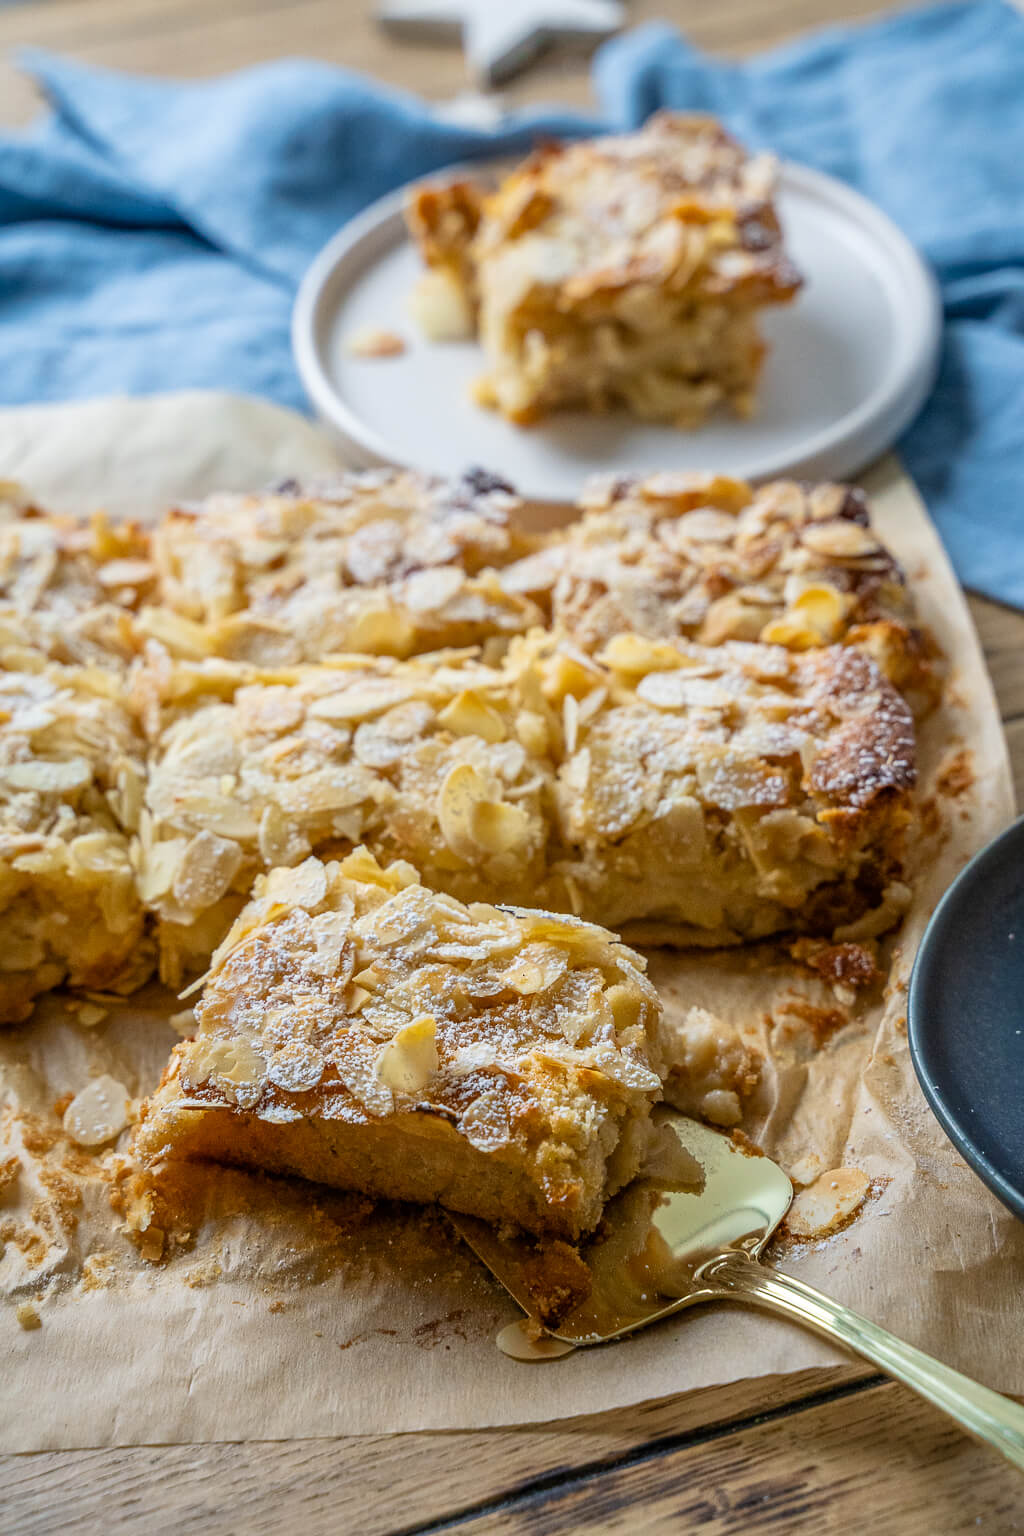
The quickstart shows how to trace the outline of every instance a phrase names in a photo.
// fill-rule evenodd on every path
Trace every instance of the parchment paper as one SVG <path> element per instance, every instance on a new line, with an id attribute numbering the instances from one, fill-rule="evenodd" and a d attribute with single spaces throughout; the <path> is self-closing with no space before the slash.
<path id="1" fill-rule="evenodd" d="M 790 1325 L 728 1308 L 698 1310 L 623 1343 L 547 1365 L 516 1364 L 495 1350 L 494 1332 L 517 1312 L 436 1213 L 402 1211 L 301 1185 L 232 1173 L 189 1175 L 199 1230 L 194 1248 L 155 1268 L 135 1256 L 109 1206 L 118 1153 L 87 1155 L 63 1139 L 53 1101 L 107 1070 L 139 1096 L 154 1085 L 174 1035 L 166 1020 L 177 1004 L 156 988 L 88 1029 L 53 998 L 29 1025 L 0 1032 L 0 1155 L 21 1158 L 21 1175 L 0 1197 L 0 1319 L 4 1364 L 0 1385 L 0 1451 L 479 1427 L 571 1417 L 742 1378 L 801 1370 L 844 1358 Z M 1012 791 L 998 711 L 962 596 L 913 487 L 890 459 L 869 478 L 879 528 L 914 580 L 922 615 L 953 662 L 945 702 L 921 733 L 926 818 L 914 904 L 891 949 L 888 985 L 870 1004 L 847 1009 L 809 973 L 771 954 L 698 957 L 652 953 L 650 969 L 670 1011 L 697 1002 L 737 1021 L 768 1062 L 745 1128 L 805 1183 L 818 1171 L 851 1164 L 870 1175 L 873 1194 L 851 1226 L 833 1238 L 782 1251 L 782 1265 L 993 1387 L 1024 1394 L 1024 1229 L 987 1192 L 946 1141 L 915 1084 L 905 1037 L 905 985 L 929 911 L 956 871 L 1012 817 Z M 310 423 L 263 403 L 205 394 L 0 413 L 0 474 L 27 480 L 44 502 L 77 511 L 102 503 L 119 512 L 151 510 L 176 497 L 327 469 L 335 462 L 329 443 Z M 28 1300 L 42 1325 L 25 1331 L 15 1313 Z"/>

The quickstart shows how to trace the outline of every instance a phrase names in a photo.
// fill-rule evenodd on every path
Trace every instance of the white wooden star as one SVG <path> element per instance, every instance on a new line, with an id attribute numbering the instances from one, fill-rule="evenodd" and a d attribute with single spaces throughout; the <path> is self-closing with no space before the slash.
<path id="1" fill-rule="evenodd" d="M 625 8 L 616 0 L 380 0 L 376 13 L 379 23 L 398 34 L 427 40 L 444 41 L 461 38 L 468 67 L 473 77 L 482 84 L 495 85 L 520 70 L 548 45 L 567 40 L 599 41 L 622 27 Z"/>

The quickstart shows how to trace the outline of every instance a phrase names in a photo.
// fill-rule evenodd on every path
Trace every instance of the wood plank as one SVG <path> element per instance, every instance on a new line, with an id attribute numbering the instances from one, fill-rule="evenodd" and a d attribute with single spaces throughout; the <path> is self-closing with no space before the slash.
<path id="1" fill-rule="evenodd" d="M 569 1424 L 525 1426 L 512 1430 L 327 1439 L 289 1442 L 146 1447 L 0 1457 L 1 1529 L 23 1536 L 92 1536 L 101 1527 L 105 1536 L 137 1531 L 144 1512 L 146 1536 L 173 1536 L 202 1526 L 203 1536 L 263 1536 L 293 1527 L 310 1536 L 349 1532 L 372 1536 L 417 1528 L 500 1498 L 518 1496 L 525 1485 L 620 1462 L 652 1444 L 676 1443 L 683 1436 L 729 1433 L 730 1424 L 792 1409 L 795 1403 L 871 1388 L 880 1380 L 866 1365 L 742 1382 L 610 1414 L 578 1418 Z"/>
<path id="2" fill-rule="evenodd" d="M 699 1531 L 704 1536 L 748 1536 L 757 1532 L 885 1536 L 959 1536 L 982 1531 L 1005 1533 L 1024 1530 L 1021 1474 L 989 1450 L 966 1438 L 939 1413 L 895 1384 L 885 1384 L 811 1410 L 798 1411 L 732 1433 L 668 1449 L 654 1446 L 617 1466 L 533 1491 L 444 1527 L 456 1536 L 588 1536 L 595 1531 L 643 1536 Z"/>
<path id="3" fill-rule="evenodd" d="M 1012 608 L 977 595 L 968 593 L 968 602 L 981 642 L 987 654 L 1003 651 L 1020 652 L 1024 621 L 1024 615 Z"/>
<path id="4" fill-rule="evenodd" d="M 1006 727 L 1007 738 L 1018 808 L 1024 808 L 1024 718 L 1019 718 L 1008 723 Z"/>
<path id="5" fill-rule="evenodd" d="M 36 0 L 0 8 L 0 123 L 28 121 L 40 105 L 34 89 L 16 69 L 8 52 L 27 43 L 57 49 L 79 60 L 135 72 L 204 77 L 278 56 L 300 53 L 387 78 L 391 84 L 439 99 L 465 89 L 467 83 L 460 50 L 450 47 L 424 47 L 387 38 L 374 24 L 368 0 L 222 0 L 214 6 L 203 0 L 97 0 Z M 833 20 L 839 13 L 855 18 L 887 9 L 885 0 L 790 0 L 718 0 L 710 7 L 701 0 L 681 0 L 671 8 L 671 17 L 698 46 L 728 53 L 749 52 L 784 40 L 798 31 Z M 592 105 L 585 56 L 563 48 L 509 86 L 505 98 L 512 104 L 553 100 L 579 106 Z M 633 24 L 666 15 L 664 0 L 631 0 L 629 15 Z"/>

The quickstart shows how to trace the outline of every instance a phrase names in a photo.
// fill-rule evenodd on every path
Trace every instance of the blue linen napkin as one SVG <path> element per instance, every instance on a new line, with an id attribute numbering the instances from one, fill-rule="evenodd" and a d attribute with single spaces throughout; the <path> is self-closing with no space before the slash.
<path id="1" fill-rule="evenodd" d="M 595 64 L 600 120 L 549 111 L 513 115 L 489 132 L 460 126 L 419 100 L 319 63 L 285 60 L 206 83 L 170 83 L 94 70 L 33 50 L 24 59 L 53 104 L 53 115 L 25 134 L 0 136 L 0 404 L 205 385 L 258 394 L 298 408 L 306 406 L 291 360 L 288 329 L 293 290 L 310 258 L 347 218 L 384 192 L 444 164 L 527 149 L 535 138 L 635 126 L 659 106 L 711 110 L 748 142 L 839 175 L 882 205 L 934 264 L 942 285 L 947 323 L 941 373 L 934 395 L 900 445 L 967 586 L 1024 608 L 1024 324 L 1024 19 L 1003 0 L 913 10 L 867 26 L 835 29 L 743 63 L 710 61 L 662 23 L 642 27 L 605 46 Z"/>

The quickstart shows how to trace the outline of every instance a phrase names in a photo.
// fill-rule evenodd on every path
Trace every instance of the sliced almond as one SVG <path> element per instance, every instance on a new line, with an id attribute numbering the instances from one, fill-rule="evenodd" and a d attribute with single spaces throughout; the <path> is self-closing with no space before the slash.
<path id="1" fill-rule="evenodd" d="M 176 902 L 187 910 L 198 912 L 217 901 L 230 887 L 243 862 L 243 853 L 238 843 L 207 831 L 202 831 L 193 836 L 186 845 L 173 880 L 172 893 Z"/>
<path id="2" fill-rule="evenodd" d="M 99 1146 L 114 1139 L 128 1124 L 128 1093 L 123 1083 L 105 1074 L 90 1081 L 72 1100 L 65 1112 L 63 1119 L 64 1130 L 73 1141 L 84 1147 Z"/>
<path id="3" fill-rule="evenodd" d="M 0 769 L 0 776 L 13 789 L 60 795 L 71 793 L 86 786 L 92 779 L 92 767 L 84 757 L 77 756 L 61 761 L 49 761 L 39 758 L 28 761 L 9 764 Z"/>
<path id="4" fill-rule="evenodd" d="M 355 332 L 348 340 L 347 349 L 351 356 L 366 359 L 388 358 L 402 355 L 406 350 L 406 342 L 396 332 L 374 328 L 365 328 Z"/>
<path id="5" fill-rule="evenodd" d="M 438 724 L 458 736 L 476 736 L 490 743 L 497 743 L 506 739 L 507 733 L 505 723 L 500 713 L 477 690 L 470 689 L 461 691 L 438 715 Z"/>
<path id="6" fill-rule="evenodd" d="M 565 975 L 568 968 L 568 956 L 564 950 L 551 944 L 533 943 L 525 945 L 515 962 L 499 975 L 501 983 L 523 996 L 531 996 L 548 990 Z"/>
<path id="7" fill-rule="evenodd" d="M 862 1205 L 870 1190 L 871 1182 L 867 1174 L 857 1167 L 842 1167 L 821 1173 L 811 1185 L 797 1194 L 786 1218 L 786 1226 L 794 1236 L 807 1239 L 825 1236 L 847 1222 Z"/>
<path id="8" fill-rule="evenodd" d="M 382 1050 L 376 1062 L 377 1075 L 383 1083 L 394 1091 L 412 1095 L 421 1093 L 439 1069 L 439 1059 L 436 1042 L 436 1023 L 432 1015 L 423 1015 L 399 1029 Z"/>
<path id="9" fill-rule="evenodd" d="M 878 553 L 880 546 L 870 532 L 854 522 L 843 519 L 830 522 L 814 522 L 806 525 L 801 529 L 800 538 L 805 547 L 822 556 L 844 559 L 853 559 Z"/>

